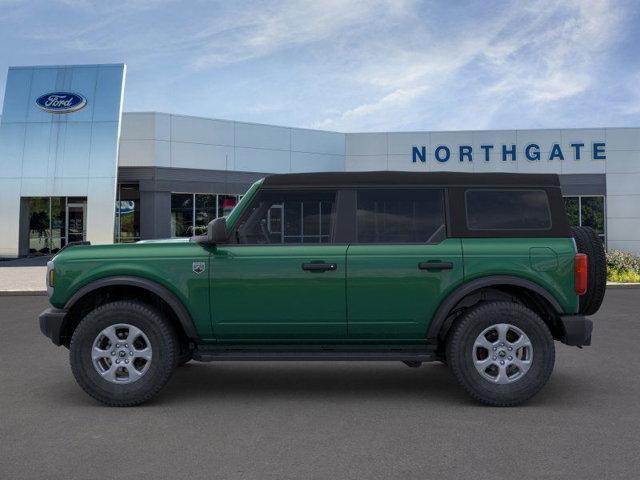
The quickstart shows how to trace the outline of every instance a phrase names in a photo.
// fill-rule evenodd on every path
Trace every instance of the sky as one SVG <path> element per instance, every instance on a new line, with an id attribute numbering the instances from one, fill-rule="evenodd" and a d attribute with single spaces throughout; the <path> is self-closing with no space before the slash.
<path id="1" fill-rule="evenodd" d="M 127 63 L 124 111 L 153 111 L 347 132 L 380 131 L 456 130 L 640 126 L 640 1 L 629 0 L 433 1 L 387 0 L 248 1 L 70 0 L 45 2 L 34 0 L 0 0 L 0 99 L 3 95 L 8 66 L 98 63 Z"/>

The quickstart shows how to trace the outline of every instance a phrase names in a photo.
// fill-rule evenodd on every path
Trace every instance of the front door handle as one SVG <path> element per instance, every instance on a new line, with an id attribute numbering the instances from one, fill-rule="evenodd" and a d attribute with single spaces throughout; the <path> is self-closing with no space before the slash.
<path id="1" fill-rule="evenodd" d="M 418 264 L 418 268 L 422 270 L 449 270 L 453 269 L 453 262 L 422 262 Z"/>
<path id="2" fill-rule="evenodd" d="M 302 263 L 302 269 L 308 271 L 335 271 L 337 268 L 337 264 L 333 263 Z"/>

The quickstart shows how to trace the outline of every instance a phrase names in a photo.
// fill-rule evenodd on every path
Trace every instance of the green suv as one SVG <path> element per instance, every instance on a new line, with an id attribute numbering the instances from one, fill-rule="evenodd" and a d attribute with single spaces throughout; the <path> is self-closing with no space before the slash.
<path id="1" fill-rule="evenodd" d="M 69 347 L 72 372 L 80 386 L 95 399 L 112 406 L 131 406 L 148 400 L 164 386 L 177 366 L 190 361 L 293 360 L 398 361 L 415 368 L 428 361 L 442 361 L 470 394 L 484 404 L 507 406 L 522 403 L 541 389 L 552 372 L 555 357 L 554 340 L 574 346 L 590 345 L 592 323 L 587 317 L 599 309 L 606 286 L 604 251 L 600 240 L 590 228 L 569 228 L 557 175 L 370 172 L 272 175 L 256 182 L 228 216 L 211 221 L 206 235 L 183 239 L 144 241 L 133 244 L 69 246 L 49 262 L 47 278 L 51 307 L 39 316 L 41 331 L 56 344 Z"/>

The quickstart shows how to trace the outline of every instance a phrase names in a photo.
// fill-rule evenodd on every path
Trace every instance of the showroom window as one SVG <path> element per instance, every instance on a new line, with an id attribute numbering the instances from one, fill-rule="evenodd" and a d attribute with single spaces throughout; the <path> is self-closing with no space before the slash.
<path id="1" fill-rule="evenodd" d="M 215 218 L 228 215 L 242 196 L 239 195 L 206 194 L 194 193 L 171 193 L 171 233 L 173 237 L 189 237 L 206 233 L 206 228 L 208 223 Z"/>
<path id="2" fill-rule="evenodd" d="M 336 193 L 331 191 L 296 192 L 262 191 L 248 210 L 237 230 L 237 241 L 241 244 L 310 244 L 329 243 L 331 239 L 331 231 L 335 210 L 335 199 Z"/>
<path id="3" fill-rule="evenodd" d="M 604 196 L 565 196 L 564 200 L 569 222 L 573 226 L 588 226 L 594 229 L 601 239 L 606 245 L 605 200 Z"/>
<path id="4" fill-rule="evenodd" d="M 128 243 L 140 240 L 140 197 L 138 185 L 128 184 L 119 184 L 118 187 L 115 211 L 115 228 L 114 230 L 115 242 L 120 243 Z"/>
<path id="5" fill-rule="evenodd" d="M 443 191 L 439 189 L 399 190 L 381 189 L 357 191 L 357 243 L 435 243 L 441 241 L 445 236 L 445 221 L 443 195 Z"/>

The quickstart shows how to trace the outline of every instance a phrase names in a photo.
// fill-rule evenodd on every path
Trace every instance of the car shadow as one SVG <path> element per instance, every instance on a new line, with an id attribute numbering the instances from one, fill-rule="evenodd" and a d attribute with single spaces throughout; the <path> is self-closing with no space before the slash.
<path id="1" fill-rule="evenodd" d="M 251 403 L 278 400 L 314 401 L 320 399 L 349 402 L 382 401 L 394 398 L 403 399 L 408 402 L 418 400 L 428 405 L 457 405 L 461 407 L 488 408 L 473 400 L 456 381 L 448 369 L 439 363 L 426 364 L 419 368 L 409 368 L 401 364 L 370 362 L 355 363 L 331 362 L 296 363 L 290 362 L 246 362 L 200 363 L 192 362 L 177 369 L 164 390 L 142 407 L 190 406 L 242 400 Z M 570 408 L 585 403 L 589 390 L 577 379 L 570 375 L 554 374 L 543 390 L 520 408 L 531 406 Z M 57 401 L 87 406 L 97 404 L 70 381 L 47 393 L 57 397 Z"/>
<path id="2" fill-rule="evenodd" d="M 328 362 L 299 363 L 281 362 L 230 362 L 226 363 L 205 364 L 191 363 L 177 369 L 168 385 L 157 399 L 160 403 L 210 400 L 222 396 L 226 399 L 233 397 L 249 398 L 253 401 L 281 398 L 300 399 L 327 398 L 349 400 L 368 400 L 389 397 L 417 398 L 437 403 L 441 402 L 473 405 L 474 403 L 458 385 L 446 367 L 440 364 L 431 364 L 416 368 L 409 368 L 400 363 L 394 364 L 371 362 L 356 363 Z"/>

